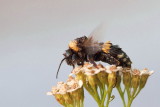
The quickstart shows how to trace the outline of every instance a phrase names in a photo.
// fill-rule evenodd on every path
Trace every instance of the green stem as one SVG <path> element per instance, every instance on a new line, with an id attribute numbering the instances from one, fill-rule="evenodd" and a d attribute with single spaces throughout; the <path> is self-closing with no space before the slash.
<path id="1" fill-rule="evenodd" d="M 126 105 L 124 97 L 124 94 L 125 90 L 123 93 L 121 87 L 117 87 L 117 89 L 119 93 L 123 103 L 124 107 L 126 107 Z"/>
<path id="2" fill-rule="evenodd" d="M 128 99 L 129 100 L 131 96 L 130 93 L 130 89 L 128 88 L 126 88 Z"/>
<path id="3" fill-rule="evenodd" d="M 106 107 L 110 107 L 109 106 L 111 95 L 113 88 L 110 86 L 109 85 L 108 92 L 108 96 L 107 100 Z"/>
<path id="4" fill-rule="evenodd" d="M 97 103 L 99 107 L 100 107 L 100 99 L 98 94 L 95 88 L 94 91 L 91 87 L 90 89 L 90 86 L 84 85 L 85 89 L 87 90 Z"/>
<path id="5" fill-rule="evenodd" d="M 108 92 L 108 90 L 104 90 L 104 92 L 103 96 L 101 100 L 101 107 L 104 107 L 104 104 L 106 96 Z"/>
<path id="6" fill-rule="evenodd" d="M 80 100 L 80 107 L 84 107 L 84 103 L 83 100 Z"/>
<path id="7" fill-rule="evenodd" d="M 97 91 L 97 88 L 95 87 L 93 87 L 94 89 L 93 88 L 94 92 L 94 96 L 97 102 L 99 107 L 100 107 L 101 103 L 99 95 Z"/>
<path id="8" fill-rule="evenodd" d="M 134 98 L 137 97 L 137 96 L 140 92 L 142 89 L 139 89 L 135 96 L 134 97 Z"/>
<path id="9" fill-rule="evenodd" d="M 127 107 L 131 107 L 131 106 L 133 99 L 130 99 L 128 102 Z"/>
<path id="10" fill-rule="evenodd" d="M 76 107 L 74 105 L 70 104 L 66 104 L 66 106 L 64 107 Z"/>
<path id="11" fill-rule="evenodd" d="M 104 92 L 103 89 L 99 87 L 100 91 L 101 98 L 100 96 L 101 100 Z"/>
<path id="12" fill-rule="evenodd" d="M 137 92 L 137 88 L 134 88 L 134 90 L 131 97 L 130 97 L 130 99 L 128 99 L 128 104 L 127 104 L 127 107 L 131 107 L 131 105 L 136 96 L 139 94 L 140 91 L 141 91 L 141 89 L 138 90 L 138 92 Z M 137 92 L 137 93 L 136 92 Z"/>

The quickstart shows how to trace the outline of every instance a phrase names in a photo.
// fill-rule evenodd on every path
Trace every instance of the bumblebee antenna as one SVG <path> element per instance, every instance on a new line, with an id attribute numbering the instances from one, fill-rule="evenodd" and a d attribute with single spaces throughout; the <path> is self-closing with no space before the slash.
<path id="1" fill-rule="evenodd" d="M 58 74 L 62 63 L 66 58 L 63 58 L 60 63 L 57 71 L 56 78 L 57 79 L 58 78 Z"/>

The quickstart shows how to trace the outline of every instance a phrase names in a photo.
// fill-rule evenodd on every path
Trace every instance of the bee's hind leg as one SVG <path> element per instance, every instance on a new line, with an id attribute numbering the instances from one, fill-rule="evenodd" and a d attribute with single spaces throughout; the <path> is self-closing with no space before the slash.
<path id="1" fill-rule="evenodd" d="M 93 63 L 93 66 L 97 68 L 97 64 L 95 62 L 93 58 L 93 55 L 87 55 L 87 59 L 92 65 Z"/>

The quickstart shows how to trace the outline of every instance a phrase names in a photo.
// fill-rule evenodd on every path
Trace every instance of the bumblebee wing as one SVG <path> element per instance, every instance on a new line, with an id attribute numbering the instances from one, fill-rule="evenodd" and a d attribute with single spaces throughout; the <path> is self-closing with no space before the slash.
<path id="1" fill-rule="evenodd" d="M 103 39 L 101 38 L 103 38 L 105 34 L 106 28 L 105 24 L 102 24 L 102 23 L 94 29 L 88 37 L 88 39 L 84 42 L 84 46 L 86 53 L 90 54 L 94 54 L 98 52 L 99 50 L 100 52 L 102 48 L 102 44 L 104 43 L 101 43 L 97 42 Z"/>
<path id="2" fill-rule="evenodd" d="M 106 34 L 106 30 L 107 26 L 106 25 L 108 24 L 104 23 L 102 23 L 98 25 L 90 34 L 88 38 L 92 37 L 93 39 L 94 40 L 99 41 L 103 41 L 103 39 Z"/>
<path id="3" fill-rule="evenodd" d="M 85 50 L 86 53 L 90 54 L 94 54 L 101 50 L 102 47 L 101 47 L 100 43 L 97 43 L 99 42 L 94 40 L 93 36 L 91 36 L 84 42 L 83 46 Z"/>

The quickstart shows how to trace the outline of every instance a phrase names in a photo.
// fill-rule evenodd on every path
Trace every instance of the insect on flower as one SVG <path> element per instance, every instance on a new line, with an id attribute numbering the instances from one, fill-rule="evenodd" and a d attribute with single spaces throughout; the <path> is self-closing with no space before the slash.
<path id="1" fill-rule="evenodd" d="M 104 42 L 106 43 L 100 42 L 98 42 L 95 38 L 95 34 L 94 36 L 91 32 L 91 35 L 87 37 L 85 36 L 83 36 L 79 38 L 73 39 L 75 40 L 70 41 L 68 45 L 69 47 L 65 52 L 63 55 L 64 55 L 64 58 L 62 59 L 57 72 L 56 78 L 57 78 L 60 67 L 63 61 L 65 60 L 68 65 L 75 67 L 75 65 L 84 65 L 84 62 L 89 62 L 95 66 L 96 68 L 97 64 L 94 62 L 101 61 L 110 64 L 112 64 L 118 66 L 126 67 L 131 68 L 131 63 L 132 63 L 130 59 L 127 55 L 118 45 L 113 45 L 110 41 Z"/>

